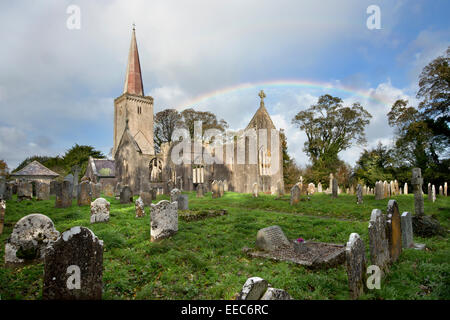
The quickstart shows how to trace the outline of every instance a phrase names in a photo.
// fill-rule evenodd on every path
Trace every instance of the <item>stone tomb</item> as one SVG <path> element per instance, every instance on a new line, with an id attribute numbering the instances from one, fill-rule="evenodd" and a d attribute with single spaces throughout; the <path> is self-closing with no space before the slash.
<path id="1" fill-rule="evenodd" d="M 44 215 L 36 213 L 25 216 L 16 223 L 10 236 L 6 241 L 5 250 L 5 265 L 11 265 L 24 264 L 42 260 L 45 255 L 45 248 L 49 245 L 56 241 L 59 236 L 59 232 L 55 228 L 51 219 Z"/>
<path id="2" fill-rule="evenodd" d="M 61 236 L 47 251 L 44 263 L 44 281 L 42 297 L 45 300 L 101 300 L 102 296 L 103 252 L 103 241 L 98 239 L 90 229 L 84 227 L 76 226 L 64 232 Z"/>
<path id="3" fill-rule="evenodd" d="M 135 202 L 135 211 L 136 215 L 134 216 L 137 218 L 146 216 L 145 215 L 145 206 L 144 202 L 140 196 Z"/>
<path id="4" fill-rule="evenodd" d="M 158 241 L 162 239 L 170 237 L 178 231 L 178 206 L 177 202 L 170 202 L 166 200 L 162 200 L 155 204 L 151 204 L 151 210 L 150 212 L 151 220 L 150 224 L 151 228 L 150 233 L 152 242 Z"/>
<path id="5" fill-rule="evenodd" d="M 369 246 L 371 259 L 371 263 L 378 266 L 382 271 L 387 272 L 390 261 L 389 244 L 386 234 L 386 216 L 378 209 L 373 209 L 371 215 L 368 228 L 369 238 Z"/>
<path id="6" fill-rule="evenodd" d="M 364 291 L 366 284 L 366 258 L 365 253 L 366 249 L 363 241 L 357 233 L 352 233 L 349 238 L 349 240 L 346 245 L 345 251 L 346 259 L 346 266 L 348 278 L 348 282 L 350 293 L 350 297 L 353 299 L 357 299 Z"/>
<path id="7" fill-rule="evenodd" d="M 313 268 L 327 268 L 334 267 L 345 262 L 345 249 L 344 245 L 309 241 L 304 243 L 305 249 L 300 252 L 296 252 L 293 241 L 288 240 L 279 226 L 271 226 L 258 231 L 255 249 L 245 248 L 243 250 L 248 256 L 253 257 L 266 258 L 278 261 L 287 261 Z"/>
<path id="8" fill-rule="evenodd" d="M 62 182 L 57 182 L 55 186 L 55 192 L 56 196 L 55 205 L 56 208 L 66 208 L 71 206 L 72 204 L 72 196 L 70 192 L 70 190 L 71 186 L 69 181 L 64 181 Z"/>
<path id="9" fill-rule="evenodd" d="M 133 202 L 133 195 L 129 186 L 127 185 L 126 185 L 122 187 L 120 193 L 120 204 L 128 204 Z"/>
<path id="10" fill-rule="evenodd" d="M 33 190 L 32 185 L 30 182 L 26 181 L 19 181 L 17 191 L 17 197 L 18 201 L 27 200 L 32 200 L 33 196 Z"/>
<path id="11" fill-rule="evenodd" d="M 91 204 L 91 216 L 90 221 L 92 225 L 92 223 L 103 222 L 108 222 L 110 217 L 110 204 L 106 199 L 102 198 L 99 198 L 95 199 Z"/>
<path id="12" fill-rule="evenodd" d="M 402 250 L 402 239 L 401 220 L 400 216 L 397 202 L 394 200 L 389 200 L 387 208 L 387 213 L 386 222 L 387 226 L 386 230 L 386 234 L 389 244 L 389 250 L 390 254 L 391 262 L 395 262 L 401 254 Z"/>

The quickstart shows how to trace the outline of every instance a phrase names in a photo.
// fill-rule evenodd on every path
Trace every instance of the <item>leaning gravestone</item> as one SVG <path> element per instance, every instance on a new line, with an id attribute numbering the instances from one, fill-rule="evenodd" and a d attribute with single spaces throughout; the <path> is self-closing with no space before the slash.
<path id="1" fill-rule="evenodd" d="M 403 212 L 401 216 L 401 222 L 402 242 L 402 247 L 406 249 L 414 247 L 413 236 L 412 221 L 412 217 L 410 213 L 411 212 Z"/>
<path id="2" fill-rule="evenodd" d="M 345 251 L 346 255 L 346 266 L 348 278 L 348 282 L 350 291 L 350 296 L 352 299 L 356 299 L 364 292 L 366 276 L 366 264 L 365 247 L 364 243 L 360 237 L 357 233 L 352 233 L 349 238 L 349 241 L 347 242 Z"/>
<path id="3" fill-rule="evenodd" d="M 37 182 L 36 185 L 36 200 L 49 200 L 50 198 L 50 185 L 46 183 L 42 182 Z"/>
<path id="4" fill-rule="evenodd" d="M 82 181 L 78 186 L 78 191 L 77 202 L 78 206 L 89 205 L 92 201 L 92 186 L 90 182 L 88 181 Z"/>
<path id="5" fill-rule="evenodd" d="M 189 209 L 188 202 L 188 195 L 179 195 L 178 200 L 177 198 L 178 208 L 180 210 L 187 210 Z"/>
<path id="6" fill-rule="evenodd" d="M 32 185 L 30 182 L 26 181 L 20 181 L 18 185 L 17 192 L 17 197 L 18 201 L 27 200 L 31 200 L 33 196 L 33 190 Z"/>
<path id="7" fill-rule="evenodd" d="M 238 300 L 259 300 L 264 294 L 267 290 L 268 286 L 268 282 L 265 280 L 259 277 L 252 277 L 247 279 L 237 299 Z"/>
<path id="8" fill-rule="evenodd" d="M 92 191 L 92 197 L 94 200 L 101 197 L 101 194 L 102 184 L 100 183 L 95 184 L 91 183 Z"/>
<path id="9" fill-rule="evenodd" d="M 95 199 L 91 204 L 91 216 L 90 221 L 92 225 L 92 223 L 101 222 L 108 222 L 110 217 L 110 204 L 106 199 L 102 198 L 99 198 Z"/>
<path id="10" fill-rule="evenodd" d="M 369 246 L 371 259 L 371 263 L 378 266 L 383 272 L 387 272 L 390 261 L 389 244 L 386 234 L 386 218 L 379 209 L 373 209 L 371 215 L 369 223 L 368 231 L 369 235 Z"/>
<path id="11" fill-rule="evenodd" d="M 6 208 L 6 201 L 2 200 L 0 200 L 0 236 L 3 232 L 4 224 L 4 220 Z"/>
<path id="12" fill-rule="evenodd" d="M 36 213 L 28 215 L 22 218 L 16 223 L 10 236 L 7 240 L 5 247 L 5 263 L 8 265 L 13 265 L 32 262 L 43 259 L 46 253 L 44 248 L 56 241 L 59 236 L 59 232 L 55 228 L 51 219 L 44 215 Z"/>
<path id="13" fill-rule="evenodd" d="M 337 180 L 338 179 L 334 178 L 332 180 L 332 196 L 333 198 L 337 198 L 338 196 L 338 185 Z"/>
<path id="14" fill-rule="evenodd" d="M 300 200 L 300 189 L 298 185 L 296 184 L 291 188 L 291 192 L 290 205 L 294 205 L 298 203 Z"/>
<path id="15" fill-rule="evenodd" d="M 145 206 L 144 202 L 140 196 L 135 202 L 135 210 L 136 214 L 135 217 L 137 218 L 146 216 L 145 215 Z"/>
<path id="16" fill-rule="evenodd" d="M 55 205 L 56 208 L 66 208 L 71 206 L 72 204 L 72 197 L 70 191 L 70 182 L 68 181 L 65 181 L 61 182 L 57 182 L 55 186 L 55 192 L 56 196 Z"/>
<path id="17" fill-rule="evenodd" d="M 199 198 L 204 197 L 204 187 L 202 183 L 199 183 L 196 188 L 196 197 Z"/>
<path id="18" fill-rule="evenodd" d="M 179 189 L 175 188 L 170 191 L 170 202 L 173 202 L 178 201 L 178 197 L 181 195 L 181 191 Z"/>
<path id="19" fill-rule="evenodd" d="M 274 251 L 285 248 L 291 246 L 291 244 L 285 235 L 280 227 L 276 225 L 268 227 L 259 230 L 257 234 L 256 245 L 258 249 L 266 251 Z"/>
<path id="20" fill-rule="evenodd" d="M 126 185 L 121 188 L 120 197 L 120 203 L 123 204 L 128 204 L 133 202 L 133 196 L 131 190 L 129 186 Z"/>
<path id="21" fill-rule="evenodd" d="M 44 271 L 44 281 L 42 297 L 45 300 L 99 300 L 102 298 L 103 248 L 103 241 L 98 239 L 90 229 L 84 227 L 76 226 L 64 232 L 58 240 L 49 247 L 45 256 Z"/>
<path id="22" fill-rule="evenodd" d="M 363 203 L 363 199 L 362 188 L 361 184 L 358 184 L 356 188 L 357 202 L 357 204 L 361 204 Z"/>
<path id="23" fill-rule="evenodd" d="M 162 200 L 156 204 L 152 204 L 150 213 L 151 217 L 151 228 L 150 233 L 152 242 L 158 241 L 162 239 L 170 237 L 178 231 L 178 206 L 177 202 L 170 202 L 166 200 Z"/>
<path id="24" fill-rule="evenodd" d="M 402 239 L 401 220 L 398 207 L 396 200 L 389 200 L 387 208 L 387 213 L 386 222 L 387 226 L 386 230 L 386 234 L 389 244 L 389 250 L 390 254 L 391 262 L 395 262 L 401 254 L 402 250 Z"/>
<path id="25" fill-rule="evenodd" d="M 150 192 L 146 191 L 141 191 L 139 196 L 142 200 L 144 204 L 144 206 L 150 206 L 152 202 L 152 194 Z"/>
<path id="26" fill-rule="evenodd" d="M 214 180 L 211 185 L 212 197 L 212 198 L 216 198 L 220 197 L 219 183 L 215 180 Z"/>

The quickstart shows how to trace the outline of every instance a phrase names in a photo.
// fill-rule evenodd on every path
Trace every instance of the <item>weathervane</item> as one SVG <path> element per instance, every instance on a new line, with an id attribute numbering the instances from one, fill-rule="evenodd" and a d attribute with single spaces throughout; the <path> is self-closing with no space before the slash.
<path id="1" fill-rule="evenodd" d="M 264 99 L 266 96 L 263 90 L 261 90 L 258 95 L 259 95 L 260 99 L 261 97 L 260 106 L 264 106 Z"/>

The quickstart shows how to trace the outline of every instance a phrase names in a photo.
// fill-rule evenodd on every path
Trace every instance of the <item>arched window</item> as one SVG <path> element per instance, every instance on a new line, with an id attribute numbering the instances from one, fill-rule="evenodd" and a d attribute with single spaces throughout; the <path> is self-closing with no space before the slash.
<path id="1" fill-rule="evenodd" d="M 150 181 L 155 182 L 161 182 L 162 180 L 162 170 L 163 164 L 161 160 L 156 158 L 154 158 L 150 161 L 149 165 L 150 177 Z"/>

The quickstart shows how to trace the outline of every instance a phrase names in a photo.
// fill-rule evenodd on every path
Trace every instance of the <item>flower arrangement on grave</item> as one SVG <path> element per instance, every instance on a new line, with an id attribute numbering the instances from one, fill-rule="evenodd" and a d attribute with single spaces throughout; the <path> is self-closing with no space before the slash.
<path id="1" fill-rule="evenodd" d="M 307 250 L 307 246 L 305 244 L 305 240 L 302 238 L 297 238 L 294 242 L 294 251 L 299 254 L 305 253 Z"/>

